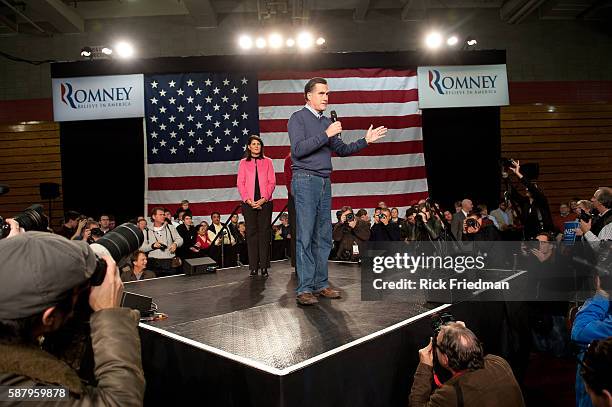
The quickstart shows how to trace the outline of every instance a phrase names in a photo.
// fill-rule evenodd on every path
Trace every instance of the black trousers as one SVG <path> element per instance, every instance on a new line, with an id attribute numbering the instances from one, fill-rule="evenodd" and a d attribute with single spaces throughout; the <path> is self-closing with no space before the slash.
<path id="1" fill-rule="evenodd" d="M 289 254 L 290 254 L 291 262 L 292 267 L 295 268 L 296 240 L 296 215 L 295 202 L 293 197 L 290 193 L 288 196 L 288 215 L 290 232 L 291 238 L 289 243 L 290 247 Z"/>
<path id="2" fill-rule="evenodd" d="M 270 254 L 271 232 L 272 202 L 266 202 L 261 209 L 253 209 L 251 206 L 244 203 L 242 205 L 242 212 L 245 220 L 249 261 L 249 270 L 261 269 L 270 267 L 269 252 Z"/>

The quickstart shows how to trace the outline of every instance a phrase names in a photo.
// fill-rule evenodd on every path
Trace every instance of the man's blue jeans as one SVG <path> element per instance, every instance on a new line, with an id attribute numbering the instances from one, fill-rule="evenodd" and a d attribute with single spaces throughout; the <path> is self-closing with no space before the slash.
<path id="1" fill-rule="evenodd" d="M 294 197 L 296 210 L 296 231 L 297 235 L 296 248 L 296 266 L 298 281 L 297 294 L 317 292 L 328 287 L 328 269 L 327 264 L 332 245 L 331 204 L 331 186 L 330 179 L 317 176 L 303 172 L 295 172 L 292 179 L 292 192 Z"/>

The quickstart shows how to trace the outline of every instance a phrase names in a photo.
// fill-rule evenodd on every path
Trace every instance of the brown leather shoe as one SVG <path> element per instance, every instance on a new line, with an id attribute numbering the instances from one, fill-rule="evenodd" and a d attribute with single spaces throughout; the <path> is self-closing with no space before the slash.
<path id="1" fill-rule="evenodd" d="M 316 296 L 323 296 L 321 297 L 332 299 L 336 299 L 341 298 L 341 296 L 340 292 L 329 287 L 327 287 L 315 293 Z"/>
<path id="2" fill-rule="evenodd" d="M 311 305 L 318 303 L 318 301 L 316 297 L 311 293 L 303 293 L 299 295 L 298 295 L 296 299 L 297 303 L 304 306 Z"/>

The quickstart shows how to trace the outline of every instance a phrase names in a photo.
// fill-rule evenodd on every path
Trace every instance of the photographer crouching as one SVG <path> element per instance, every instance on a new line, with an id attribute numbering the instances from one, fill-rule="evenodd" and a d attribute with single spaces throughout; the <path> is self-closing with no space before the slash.
<path id="1" fill-rule="evenodd" d="M 439 332 L 435 332 L 427 347 L 419 350 L 420 362 L 415 373 L 409 402 L 410 407 L 423 406 L 485 406 L 507 407 L 525 406 L 520 388 L 509 365 L 503 358 L 493 355 L 484 355 L 483 347 L 476 335 L 461 322 L 448 322 L 439 327 Z M 444 370 L 444 372 L 436 370 L 436 377 L 449 376 L 450 378 L 443 383 L 434 380 L 434 369 Z M 437 359 L 439 368 L 434 368 L 434 359 Z M 437 386 L 432 392 L 432 383 Z"/>
<path id="2" fill-rule="evenodd" d="M 370 237 L 370 227 L 369 223 L 354 215 L 351 207 L 344 207 L 338 223 L 334 227 L 332 235 L 335 242 L 338 242 L 338 248 L 335 256 L 337 260 L 348 261 L 357 261 L 359 258 L 359 248 L 362 242 L 367 241 Z"/>
<path id="3" fill-rule="evenodd" d="M 70 241 L 59 235 L 37 232 L 17 232 L 0 241 L 0 277 L 4 283 L 0 293 L 0 384 L 4 386 L 31 388 L 45 386 L 59 386 L 67 392 L 67 397 L 56 401 L 59 406 L 68 399 L 72 405 L 93 406 L 140 406 L 143 402 L 145 383 L 141 360 L 140 341 L 138 331 L 138 312 L 119 307 L 123 288 L 113 257 L 107 256 L 97 258 L 93 248 L 84 242 Z M 84 303 L 91 307 L 88 324 L 95 363 L 93 374 L 95 380 L 88 384 L 84 382 L 75 369 L 56 356 L 44 350 L 46 338 L 62 334 L 72 322 L 73 314 L 84 313 L 77 308 Z M 127 228 L 99 251 L 114 255 L 124 252 L 123 248 L 116 250 L 111 245 L 123 246 L 125 234 L 131 233 Z"/>

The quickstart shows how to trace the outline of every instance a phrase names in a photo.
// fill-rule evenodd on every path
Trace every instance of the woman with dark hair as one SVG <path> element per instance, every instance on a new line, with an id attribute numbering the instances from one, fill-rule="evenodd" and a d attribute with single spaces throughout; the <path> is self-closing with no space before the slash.
<path id="1" fill-rule="evenodd" d="M 272 194 L 276 185 L 274 168 L 272 160 L 264 156 L 264 143 L 258 135 L 251 135 L 248 140 L 245 157 L 240 161 L 237 180 L 237 185 L 242 201 L 242 211 L 246 224 L 250 275 L 255 277 L 260 269 L 262 276 L 267 277 L 270 265 L 269 256 L 269 249 L 271 238 L 271 231 L 270 226 L 272 214 Z"/>

